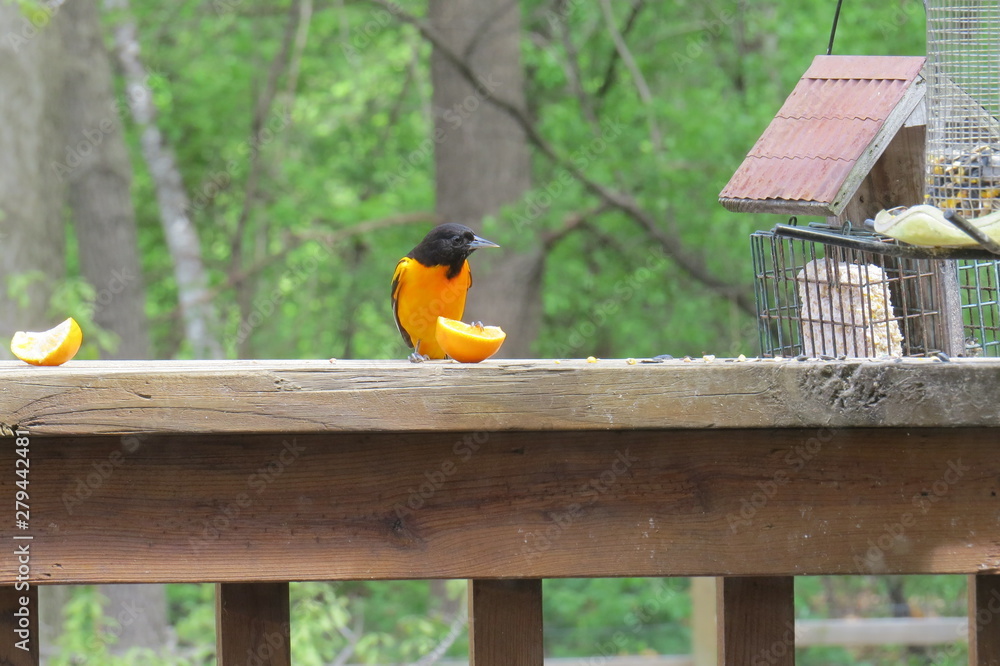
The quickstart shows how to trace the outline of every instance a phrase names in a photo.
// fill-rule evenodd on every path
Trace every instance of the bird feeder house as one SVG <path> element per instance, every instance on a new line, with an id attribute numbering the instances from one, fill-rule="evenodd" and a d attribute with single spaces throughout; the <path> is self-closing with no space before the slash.
<path id="1" fill-rule="evenodd" d="M 765 356 L 859 357 L 981 354 L 985 341 L 998 339 L 996 262 L 988 262 L 994 272 L 976 269 L 960 289 L 958 262 L 900 244 L 865 228 L 865 222 L 882 210 L 925 202 L 925 147 L 927 132 L 927 60 L 923 57 L 879 56 L 817 56 L 722 192 L 719 200 L 729 211 L 781 214 L 793 223 L 751 235 L 761 350 Z M 963 308 L 972 306 L 987 330 L 977 337 L 963 327 Z M 798 226 L 795 216 L 821 218 L 808 228 Z M 992 301 L 993 310 L 983 311 L 982 300 Z"/>
<path id="2" fill-rule="evenodd" d="M 926 59 L 922 57 L 817 56 L 720 195 L 720 201 L 729 211 L 818 216 L 840 220 L 863 220 L 883 208 L 918 203 L 923 201 L 924 99 L 926 87 L 922 71 Z"/>

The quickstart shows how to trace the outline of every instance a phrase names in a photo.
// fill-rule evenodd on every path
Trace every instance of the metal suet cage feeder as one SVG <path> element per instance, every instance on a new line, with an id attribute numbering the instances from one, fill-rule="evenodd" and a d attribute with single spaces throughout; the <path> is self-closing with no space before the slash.
<path id="1" fill-rule="evenodd" d="M 817 224 L 799 227 L 793 217 L 792 223 L 752 234 L 751 241 L 761 348 L 764 356 L 806 356 L 815 358 L 956 355 L 965 356 L 1000 355 L 1000 274 L 995 256 L 983 250 L 931 251 L 903 244 L 868 230 Z"/>

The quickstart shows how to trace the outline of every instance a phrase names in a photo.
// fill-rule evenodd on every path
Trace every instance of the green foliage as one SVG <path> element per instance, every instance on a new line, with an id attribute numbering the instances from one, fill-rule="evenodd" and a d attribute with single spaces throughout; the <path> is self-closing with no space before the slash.
<path id="1" fill-rule="evenodd" d="M 613 656 L 635 654 L 689 654 L 691 650 L 689 619 L 691 614 L 688 579 L 658 579 L 624 578 L 620 579 L 556 579 L 543 581 L 546 654 L 553 657 Z"/>
<path id="2" fill-rule="evenodd" d="M 53 666 L 81 666 L 85 664 L 100 664 L 104 666 L 207 666 L 214 663 L 214 585 L 170 585 L 168 589 L 171 625 L 176 636 L 176 645 L 169 651 L 156 651 L 134 648 L 121 655 L 110 653 L 122 634 L 124 624 L 138 620 L 126 612 L 108 612 L 107 601 L 95 586 L 74 586 L 72 597 L 63 610 L 64 626 L 57 645 L 58 650 L 48 662 Z"/>
<path id="3" fill-rule="evenodd" d="M 304 666 L 325 666 L 349 648 L 353 657 L 350 663 L 412 663 L 436 648 L 448 633 L 453 617 L 442 617 L 433 608 L 426 581 L 393 581 L 380 583 L 299 583 L 292 586 L 293 661 Z M 465 581 L 448 581 L 448 597 L 461 601 L 465 588 Z M 467 641 L 463 630 L 462 637 L 447 650 L 447 655 L 458 656 L 467 654 Z M 464 611 L 464 602 L 457 605 Z"/>
<path id="4" fill-rule="evenodd" d="M 76 358 L 83 359 L 92 359 L 99 358 L 101 351 L 112 351 L 118 343 L 118 337 L 114 333 L 100 327 L 94 320 L 95 305 L 99 296 L 97 290 L 82 278 L 70 277 L 52 285 L 47 311 L 52 327 L 61 322 L 68 316 L 73 317 L 85 332 L 83 342 Z M 6 284 L 8 295 L 22 307 L 27 308 L 33 292 L 32 286 L 49 283 L 49 277 L 41 269 L 10 276 Z"/>

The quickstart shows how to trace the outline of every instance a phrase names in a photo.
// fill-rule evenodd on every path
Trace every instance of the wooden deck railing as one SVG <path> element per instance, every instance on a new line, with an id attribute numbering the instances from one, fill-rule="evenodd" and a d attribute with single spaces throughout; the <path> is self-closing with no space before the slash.
<path id="1" fill-rule="evenodd" d="M 869 362 L 670 362 L 659 364 L 538 360 L 464 365 L 445 363 L 289 361 L 112 363 L 77 362 L 55 369 L 0 362 L 1 493 L 14 513 L 18 480 L 29 479 L 23 530 L 11 514 L 4 529 L 8 555 L 0 557 L 0 663 L 29 664 L 37 661 L 37 584 L 218 582 L 218 656 L 223 666 L 246 662 L 246 654 L 266 654 L 271 666 L 289 664 L 288 580 L 470 578 L 471 661 L 478 666 L 542 664 L 541 579 L 548 577 L 719 576 L 717 608 L 720 664 L 794 663 L 793 576 L 809 574 L 964 574 L 970 576 L 970 662 L 984 666 L 1000 660 L 1000 587 L 994 574 L 1000 566 L 1000 362 L 992 360 Z M 29 610 L 27 653 L 15 645 L 22 607 Z M 29 472 L 18 477 L 18 458 L 30 460 Z"/>

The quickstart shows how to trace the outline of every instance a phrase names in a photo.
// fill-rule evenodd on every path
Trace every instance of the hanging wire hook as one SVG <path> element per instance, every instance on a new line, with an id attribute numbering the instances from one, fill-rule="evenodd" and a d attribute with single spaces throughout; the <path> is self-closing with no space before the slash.
<path id="1" fill-rule="evenodd" d="M 833 46 L 843 0 L 838 0 L 832 25 L 829 42 L 826 55 L 832 55 Z"/>

